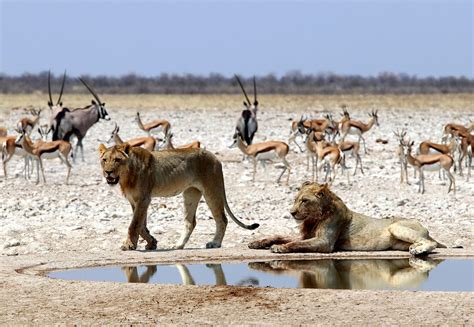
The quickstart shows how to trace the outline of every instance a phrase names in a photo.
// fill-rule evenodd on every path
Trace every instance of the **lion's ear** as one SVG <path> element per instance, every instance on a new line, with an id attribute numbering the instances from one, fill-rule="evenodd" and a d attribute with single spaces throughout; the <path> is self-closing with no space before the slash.
<path id="1" fill-rule="evenodd" d="M 130 144 L 125 142 L 125 143 L 122 144 L 117 146 L 117 150 L 124 154 L 127 158 L 128 158 L 132 148 Z"/>
<path id="2" fill-rule="evenodd" d="M 307 181 L 303 182 L 302 186 L 307 186 L 313 184 L 311 181 Z"/>
<path id="3" fill-rule="evenodd" d="M 104 144 L 100 144 L 98 148 L 100 156 L 102 156 L 105 152 L 107 149 Z"/>

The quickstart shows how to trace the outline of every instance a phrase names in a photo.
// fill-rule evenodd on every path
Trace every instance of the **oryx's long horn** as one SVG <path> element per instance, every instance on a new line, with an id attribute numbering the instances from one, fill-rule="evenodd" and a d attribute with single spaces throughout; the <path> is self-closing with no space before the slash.
<path id="1" fill-rule="evenodd" d="M 53 103 L 51 91 L 51 73 L 49 70 L 48 77 L 48 87 L 49 99 L 49 103 L 52 107 Z"/>
<path id="2" fill-rule="evenodd" d="M 235 76 L 244 94 L 246 99 L 249 106 L 251 105 L 251 101 L 250 101 L 246 92 L 238 76 L 235 73 L 234 77 Z"/>
<path id="3" fill-rule="evenodd" d="M 66 69 L 63 76 L 62 86 L 61 87 L 60 93 L 57 103 L 58 106 L 61 102 L 61 100 L 63 93 L 65 84 L 66 76 Z"/>
<path id="4" fill-rule="evenodd" d="M 101 102 L 99 97 L 98 96 L 88 84 L 80 77 L 79 78 L 79 79 L 89 91 L 94 97 L 98 102 L 98 105 L 101 105 L 102 102 Z"/>
<path id="5" fill-rule="evenodd" d="M 258 105 L 257 96 L 256 80 L 255 76 L 253 77 L 254 91 L 254 105 L 256 106 Z"/>

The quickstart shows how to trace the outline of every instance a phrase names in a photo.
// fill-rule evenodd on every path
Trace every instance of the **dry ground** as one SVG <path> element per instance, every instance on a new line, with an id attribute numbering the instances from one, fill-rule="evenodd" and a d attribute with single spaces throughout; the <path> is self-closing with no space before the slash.
<path id="1" fill-rule="evenodd" d="M 124 285 L 108 284 L 99 288 L 93 283 L 51 281 L 47 279 L 12 273 L 13 269 L 45 262 L 85 263 L 89 260 L 125 260 L 131 256 L 136 260 L 143 258 L 141 254 L 125 254 L 118 251 L 127 229 L 131 213 L 130 207 L 117 191 L 105 184 L 101 176 L 96 150 L 99 143 L 108 139 L 115 120 L 120 126 L 123 139 L 143 135 L 133 120 L 137 110 L 141 110 L 143 120 L 162 118 L 170 119 L 177 144 L 197 139 L 223 160 L 227 192 L 231 209 L 247 222 L 254 221 L 261 223 L 261 227 L 253 232 L 242 230 L 230 221 L 222 250 L 240 256 L 248 254 L 241 247 L 250 240 L 267 234 L 295 232 L 295 226 L 288 212 L 298 185 L 311 177 L 306 168 L 306 154 L 292 152 L 289 156 L 292 172 L 289 186 L 278 185 L 274 182 L 280 171 L 279 165 L 267 165 L 266 169 L 258 167 L 256 183 L 251 182 L 252 163 L 241 161 L 242 156 L 237 149 L 229 149 L 235 122 L 241 109 L 241 96 L 128 96 L 102 95 L 113 121 L 97 123 L 89 132 L 84 142 L 85 162 L 79 160 L 73 167 L 70 185 L 64 185 L 65 169 L 56 161 L 46 162 L 46 185 L 24 180 L 21 176 L 22 162 L 16 158 L 8 164 L 9 179 L 0 178 L 0 248 L 2 271 L 2 298 L 9 298 L 18 310 L 2 304 L 0 323 L 71 322 L 132 322 L 269 323 L 280 321 L 290 323 L 341 323 L 345 321 L 368 324 L 375 315 L 380 323 L 395 324 L 403 321 L 421 323 L 467 323 L 473 314 L 465 306 L 472 306 L 472 293 L 452 294 L 413 292 L 366 292 L 259 290 L 241 297 L 228 293 L 218 305 L 211 301 L 202 312 L 198 300 L 216 292 L 234 292 L 210 288 Z M 259 129 L 255 141 L 288 139 L 290 121 L 306 113 L 319 118 L 325 112 L 331 112 L 338 118 L 341 104 L 346 104 L 354 118 L 366 121 L 370 110 L 378 108 L 381 126 L 368 132 L 366 137 L 369 153 L 362 158 L 366 174 L 347 178 L 339 175 L 332 188 L 353 210 L 380 217 L 391 216 L 417 217 L 436 239 L 449 245 L 462 245 L 469 251 L 474 247 L 472 201 L 474 193 L 474 177 L 470 182 L 456 174 L 457 195 L 447 194 L 447 184 L 434 173 L 425 179 L 427 194 L 419 195 L 410 170 L 411 185 L 400 184 L 398 163 L 394 153 L 396 145 L 392 130 L 406 128 L 411 138 L 417 142 L 425 139 L 440 140 L 442 127 L 447 122 L 466 123 L 474 118 L 474 95 L 389 96 L 260 96 Z M 159 248 L 167 248 L 177 240 L 182 226 L 181 196 L 173 198 L 153 200 L 148 219 L 151 232 L 157 237 Z M 0 126 L 12 127 L 24 113 L 20 108 L 30 105 L 45 107 L 47 97 L 43 94 L 31 95 L 0 95 Z M 214 226 L 204 202 L 198 210 L 198 222 L 187 248 L 202 248 L 212 237 Z M 89 95 L 66 95 L 63 101 L 68 106 L 83 106 L 91 100 Z M 177 297 L 190 293 L 192 301 L 176 305 Z M 153 311 L 140 311 L 138 298 L 147 294 L 145 307 Z M 351 311 L 339 320 L 331 320 L 334 314 Z M 375 142 L 376 138 L 388 139 L 389 143 L 384 145 Z M 215 308 L 226 320 L 211 314 Z M 204 251 L 190 254 L 205 253 L 214 256 L 220 253 Z M 166 308 L 150 304 L 163 301 Z M 146 253 L 146 258 L 154 258 L 154 253 Z M 244 311 L 242 316 L 234 307 Z M 299 308 L 298 301 L 306 304 Z M 349 310 L 356 305 L 359 310 Z M 348 164 L 354 166 L 350 157 Z"/>

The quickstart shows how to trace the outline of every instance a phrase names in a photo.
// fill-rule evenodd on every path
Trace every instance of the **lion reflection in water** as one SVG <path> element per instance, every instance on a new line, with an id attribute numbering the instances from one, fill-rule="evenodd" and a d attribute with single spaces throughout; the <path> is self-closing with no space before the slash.
<path id="1" fill-rule="evenodd" d="M 372 260 L 303 260 L 260 262 L 255 262 L 249 263 L 249 268 L 274 274 L 297 276 L 300 288 L 341 289 L 403 289 L 416 288 L 428 278 L 429 271 L 438 265 L 442 261 L 426 260 L 415 258 L 403 259 L 384 260 L 380 259 Z"/>

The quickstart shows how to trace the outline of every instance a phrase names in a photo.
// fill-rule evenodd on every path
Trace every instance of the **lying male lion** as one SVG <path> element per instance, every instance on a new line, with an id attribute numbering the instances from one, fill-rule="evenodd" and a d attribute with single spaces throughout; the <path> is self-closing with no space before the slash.
<path id="1" fill-rule="evenodd" d="M 369 251 L 394 250 L 408 250 L 413 255 L 420 255 L 428 253 L 438 247 L 446 247 L 430 237 L 427 230 L 417 220 L 397 218 L 377 219 L 354 212 L 347 208 L 341 199 L 328 189 L 327 184 L 321 185 L 315 183 L 305 182 L 298 193 L 291 211 L 296 221 L 300 223 L 300 238 L 295 238 L 276 236 L 251 242 L 248 248 L 255 249 L 266 249 L 270 248 L 272 252 L 279 253 L 302 252 L 319 252 L 328 253 L 338 250 Z"/>
<path id="2" fill-rule="evenodd" d="M 136 250 L 139 235 L 147 242 L 146 249 L 156 249 L 157 241 L 149 232 L 146 226 L 147 210 L 152 198 L 157 196 L 168 197 L 183 193 L 185 214 L 185 221 L 184 230 L 179 240 L 174 248 L 182 249 L 188 240 L 196 224 L 195 214 L 202 195 L 205 199 L 216 222 L 216 232 L 212 241 L 206 244 L 206 248 L 217 248 L 221 246 L 227 224 L 227 220 L 224 209 L 239 226 L 246 229 L 256 229 L 259 224 L 246 225 L 239 221 L 233 214 L 228 205 L 226 197 L 221 162 L 211 153 L 203 149 L 188 149 L 151 152 L 125 143 L 108 148 L 101 144 L 99 149 L 103 174 L 108 184 L 112 185 L 119 184 L 124 195 L 130 202 L 133 212 L 133 218 L 128 230 L 128 236 L 122 246 L 122 250 Z"/>

